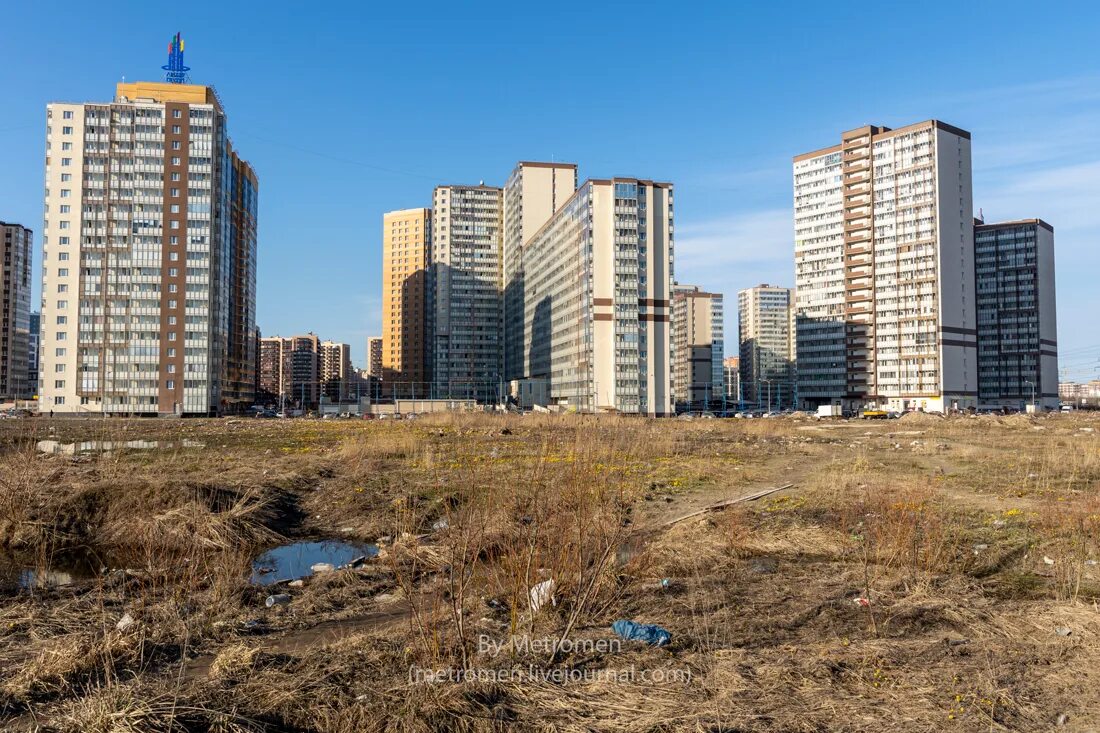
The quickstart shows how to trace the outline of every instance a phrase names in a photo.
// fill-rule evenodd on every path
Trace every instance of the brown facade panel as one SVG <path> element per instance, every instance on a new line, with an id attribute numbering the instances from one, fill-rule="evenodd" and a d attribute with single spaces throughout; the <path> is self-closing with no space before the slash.
<path id="1" fill-rule="evenodd" d="M 163 208 L 160 308 L 160 346 L 158 380 L 158 413 L 182 412 L 184 407 L 184 380 L 186 272 L 189 146 L 190 134 L 189 103 L 166 101 L 164 127 L 164 180 L 162 186 Z"/>

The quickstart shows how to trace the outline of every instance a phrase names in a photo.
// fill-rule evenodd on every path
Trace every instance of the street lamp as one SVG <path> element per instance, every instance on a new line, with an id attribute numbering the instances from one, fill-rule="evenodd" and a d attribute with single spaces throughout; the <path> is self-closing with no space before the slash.
<path id="1" fill-rule="evenodd" d="M 761 380 L 768 385 L 767 390 L 767 395 L 768 413 L 772 412 L 771 411 L 771 386 L 772 380 L 768 379 Z"/>
<path id="2" fill-rule="evenodd" d="M 1025 385 L 1031 385 L 1031 400 L 1032 410 L 1037 412 L 1036 399 L 1036 385 L 1034 381 L 1030 380 L 1025 380 Z"/>

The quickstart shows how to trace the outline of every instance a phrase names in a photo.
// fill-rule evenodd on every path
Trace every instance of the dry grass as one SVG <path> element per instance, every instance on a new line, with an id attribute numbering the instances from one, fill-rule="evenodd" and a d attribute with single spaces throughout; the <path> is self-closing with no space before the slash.
<path id="1" fill-rule="evenodd" d="M 455 414 L 410 421 L 137 421 L 0 424 L 0 541 L 43 568 L 73 544 L 91 547 L 111 566 L 129 568 L 68 588 L 0 589 L 0 727 L 26 728 L 32 712 L 42 730 L 136 731 L 583 730 L 1031 730 L 1052 727 L 1062 714 L 1079 730 L 1100 724 L 1100 694 L 1081 682 L 1100 659 L 1096 605 L 1100 596 L 1100 420 L 1085 416 L 944 419 L 917 415 L 895 422 L 820 422 L 812 419 L 655 421 L 610 417 Z M 249 558 L 281 537 L 386 538 L 381 556 L 363 568 L 318 576 L 290 591 L 291 605 L 265 609 L 265 590 L 246 584 Z M 617 617 L 660 624 L 673 632 L 673 645 L 658 650 L 629 644 L 614 652 L 510 652 L 491 658 L 477 644 L 482 634 L 502 644 L 512 635 L 604 641 Z M 41 432 L 61 440 L 195 440 L 204 449 L 126 450 L 80 457 L 35 455 L 27 447 Z M 536 680 L 412 683 L 410 668 L 513 668 L 601 674 L 560 684 Z M 789 482 L 793 489 L 662 528 L 665 521 L 722 500 Z M 528 590 L 552 577 L 555 602 L 534 611 Z M 664 673 L 662 681 L 627 679 L 630 670 Z M 114 628 L 124 612 L 137 620 L 125 633 Z"/>

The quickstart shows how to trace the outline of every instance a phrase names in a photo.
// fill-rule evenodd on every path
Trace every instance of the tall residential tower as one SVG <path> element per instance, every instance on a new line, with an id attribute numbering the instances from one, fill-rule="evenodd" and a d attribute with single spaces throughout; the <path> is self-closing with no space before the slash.
<path id="1" fill-rule="evenodd" d="M 987 224 L 978 221 L 974 227 L 978 358 L 978 395 L 981 406 L 1020 409 L 1033 402 L 1042 409 L 1058 409 L 1059 399 L 1053 227 L 1040 218 Z"/>
<path id="2" fill-rule="evenodd" d="M 257 179 L 249 164 L 239 158 L 229 140 L 226 116 L 213 87 L 179 83 L 140 82 L 119 84 L 112 103 L 50 103 L 47 108 L 46 200 L 43 236 L 41 409 L 55 412 L 172 415 L 214 415 L 246 409 L 254 399 L 256 348 L 255 310 Z"/>
<path id="3" fill-rule="evenodd" d="M 721 403 L 725 392 L 724 358 L 724 312 L 722 295 L 703 291 L 698 286 L 676 285 L 673 289 L 671 308 L 672 340 L 672 389 L 675 403 L 687 406 L 696 406 L 708 409 L 716 403 Z"/>
<path id="4" fill-rule="evenodd" d="M 519 381 L 521 394 L 527 382 L 540 384 L 535 393 L 546 394 L 551 404 L 586 412 L 605 411 L 660 416 L 672 413 L 670 362 L 670 302 L 673 272 L 673 185 L 630 178 L 587 180 L 524 245 L 524 373 Z"/>
<path id="5" fill-rule="evenodd" d="M 432 390 L 423 396 L 476 399 L 482 402 L 496 402 L 503 398 L 503 283 L 502 266 L 503 190 L 497 187 L 479 185 L 475 186 L 439 186 L 434 191 L 432 217 L 431 278 L 431 352 Z"/>
<path id="6" fill-rule="evenodd" d="M 0 399 L 26 399 L 34 396 L 29 355 L 31 341 L 31 302 L 32 231 L 18 224 L 11 224 L 0 221 L 0 262 L 2 266 L 0 273 Z"/>
<path id="7" fill-rule="evenodd" d="M 387 212 L 383 217 L 382 317 L 383 327 L 380 376 L 385 383 L 387 392 L 400 397 L 425 394 L 430 377 L 429 368 L 430 344 L 428 336 L 428 322 L 430 317 L 428 271 L 432 239 L 431 210 L 426 207 Z"/>
<path id="8" fill-rule="evenodd" d="M 738 292 L 740 375 L 743 398 L 757 407 L 767 409 L 785 409 L 795 405 L 794 329 L 793 322 L 794 291 L 789 288 L 763 284 Z"/>
<path id="9" fill-rule="evenodd" d="M 798 385 L 800 405 L 840 404 L 854 409 L 868 406 L 939 411 L 976 406 L 978 394 L 970 133 L 932 119 L 897 129 L 869 125 L 843 133 L 839 144 L 793 158 L 794 186 Z"/>

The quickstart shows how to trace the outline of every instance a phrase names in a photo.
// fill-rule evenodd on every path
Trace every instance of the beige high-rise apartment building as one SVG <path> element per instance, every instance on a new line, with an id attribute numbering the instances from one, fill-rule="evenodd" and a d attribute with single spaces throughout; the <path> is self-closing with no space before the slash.
<path id="1" fill-rule="evenodd" d="M 382 286 L 383 294 L 382 325 L 381 376 L 388 392 L 400 396 L 423 395 L 430 379 L 429 365 L 430 343 L 428 338 L 429 310 L 429 291 L 428 272 L 432 243 L 432 212 L 427 207 L 387 212 L 383 217 L 383 251 Z"/>
<path id="2" fill-rule="evenodd" d="M 724 392 L 723 358 L 724 354 L 724 312 L 723 295 L 704 291 L 697 286 L 675 284 L 673 288 L 671 309 L 672 357 L 672 389 L 675 402 L 679 405 L 709 409 L 716 401 L 721 404 Z"/>
<path id="3" fill-rule="evenodd" d="M 220 414 L 246 409 L 254 399 L 256 352 L 255 297 L 258 181 L 249 164 L 239 158 L 229 141 L 225 111 L 212 87 L 178 83 L 138 82 L 118 84 L 114 101 L 101 103 L 52 103 L 47 106 L 46 187 L 43 244 L 40 408 L 57 412 L 129 414 Z"/>
<path id="4" fill-rule="evenodd" d="M 794 157 L 795 245 L 798 391 L 801 406 L 840 404 L 852 408 L 868 406 L 939 411 L 976 406 L 978 396 L 970 133 L 938 121 L 932 120 L 894 129 L 870 125 L 842 133 L 840 144 Z"/>
<path id="5" fill-rule="evenodd" d="M 789 288 L 763 284 L 738 292 L 740 376 L 743 397 L 746 401 L 761 409 L 775 410 L 791 408 L 795 403 L 794 323 L 793 319 L 794 291 Z"/>
<path id="6" fill-rule="evenodd" d="M 577 164 L 521 161 L 514 168 L 504 187 L 504 228 L 503 243 L 504 375 L 506 380 L 519 379 L 526 371 L 527 357 L 523 349 L 526 338 L 524 331 L 524 302 L 525 292 L 523 260 L 524 245 L 574 193 L 577 187 Z"/>
<path id="7" fill-rule="evenodd" d="M 548 394 L 550 403 L 579 411 L 614 411 L 633 414 L 664 415 L 672 413 L 670 319 L 673 243 L 673 189 L 671 184 L 628 178 L 587 180 L 523 246 L 525 369 L 519 384 L 522 393 L 529 382 L 539 382 L 536 393 Z"/>
<path id="8" fill-rule="evenodd" d="M 368 337 L 366 344 L 366 367 L 365 371 L 367 375 L 381 379 L 383 371 L 383 338 L 379 336 L 377 337 Z"/>
<path id="9" fill-rule="evenodd" d="M 32 231 L 20 225 L 0 221 L 0 261 L 2 268 L 0 275 L 0 399 L 26 399 L 33 396 L 30 380 L 31 299 Z"/>
<path id="10" fill-rule="evenodd" d="M 503 399 L 503 275 L 502 271 L 503 193 L 501 188 L 480 184 L 476 186 L 439 186 L 434 190 L 432 211 L 431 286 L 432 389 L 416 396 L 471 399 L 491 403 Z"/>

